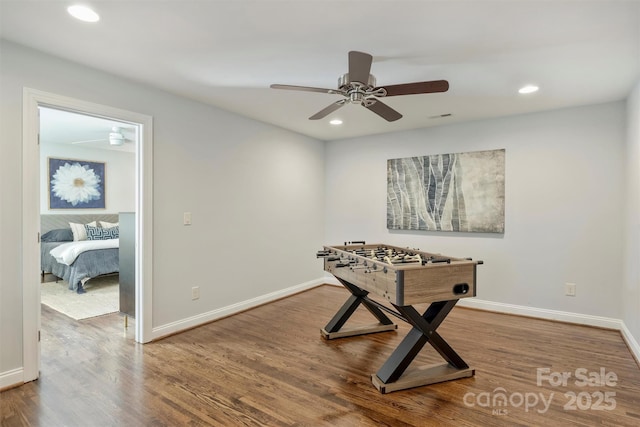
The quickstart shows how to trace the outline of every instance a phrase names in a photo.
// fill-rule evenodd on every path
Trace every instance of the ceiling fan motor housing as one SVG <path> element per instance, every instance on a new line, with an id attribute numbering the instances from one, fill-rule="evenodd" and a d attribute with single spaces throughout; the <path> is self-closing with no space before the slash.
<path id="1" fill-rule="evenodd" d="M 359 83 L 363 86 L 372 88 L 376 86 L 376 79 L 374 75 L 370 74 L 365 86 L 365 82 L 351 82 L 349 78 L 349 73 L 344 73 L 338 80 L 338 87 L 341 89 L 348 87 L 350 84 L 355 83 Z"/>
<path id="2" fill-rule="evenodd" d="M 349 72 L 342 75 L 338 80 L 338 90 L 303 86 L 272 84 L 271 88 L 342 95 L 346 98 L 336 101 L 310 117 L 309 120 L 320 120 L 348 103 L 361 105 L 386 120 L 392 122 L 402 118 L 401 114 L 383 102 L 379 98 L 390 96 L 424 94 L 428 93 L 445 92 L 450 88 L 447 80 L 429 81 L 399 84 L 382 87 L 377 87 L 375 77 L 370 74 L 373 56 L 367 53 L 355 51 L 349 51 Z"/>
<path id="3" fill-rule="evenodd" d="M 119 146 L 123 145 L 125 139 L 123 134 L 121 133 L 119 128 L 113 128 L 113 133 L 112 131 L 109 135 L 109 141 L 110 145 Z"/>
<path id="4" fill-rule="evenodd" d="M 375 90 L 376 84 L 376 79 L 374 75 L 370 74 L 366 86 L 363 82 L 351 81 L 349 79 L 349 73 L 347 73 L 338 78 L 338 85 L 340 90 L 344 92 L 344 96 L 349 97 L 348 102 L 355 104 L 361 104 L 367 106 L 371 105 L 374 101 L 368 98 L 374 96 L 377 97 L 382 97 L 386 95 L 384 88 L 379 88 Z"/>

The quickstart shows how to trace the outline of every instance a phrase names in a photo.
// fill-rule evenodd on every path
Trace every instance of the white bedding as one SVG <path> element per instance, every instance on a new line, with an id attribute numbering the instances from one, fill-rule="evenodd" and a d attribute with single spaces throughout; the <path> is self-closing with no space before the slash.
<path id="1" fill-rule="evenodd" d="M 116 248 L 119 248 L 119 239 L 109 239 L 105 240 L 88 240 L 68 242 L 56 247 L 50 251 L 50 254 L 60 263 L 67 265 L 71 265 L 81 253 L 92 250 Z"/>

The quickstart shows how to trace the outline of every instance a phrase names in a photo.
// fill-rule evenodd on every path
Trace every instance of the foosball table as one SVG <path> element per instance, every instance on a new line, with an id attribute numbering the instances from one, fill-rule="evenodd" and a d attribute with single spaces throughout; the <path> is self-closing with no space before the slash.
<path id="1" fill-rule="evenodd" d="M 343 245 L 325 246 L 316 255 L 324 259 L 324 270 L 332 274 L 352 294 L 320 333 L 326 340 L 396 330 L 397 326 L 386 314 L 391 315 L 410 324 L 412 328 L 378 371 L 371 375 L 373 385 L 382 393 L 386 393 L 461 378 L 473 376 L 474 372 L 443 338 L 436 331 L 460 298 L 476 296 L 476 266 L 484 262 L 467 258 L 457 258 L 384 244 L 366 244 L 362 242 L 347 242 Z M 427 342 L 439 353 L 446 362 L 408 370 L 410 364 Z M 345 328 L 345 323 L 361 304 L 378 320 L 375 324 Z M 429 303 L 430 305 L 421 315 L 412 305 Z M 385 302 L 379 302 L 369 297 L 370 293 L 377 296 Z"/>

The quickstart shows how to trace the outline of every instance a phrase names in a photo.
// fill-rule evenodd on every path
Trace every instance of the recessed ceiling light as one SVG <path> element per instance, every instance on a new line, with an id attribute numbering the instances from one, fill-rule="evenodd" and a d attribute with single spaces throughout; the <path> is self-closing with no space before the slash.
<path id="1" fill-rule="evenodd" d="M 87 22 L 97 22 L 100 18 L 98 14 L 87 6 L 79 5 L 74 5 L 67 8 L 68 13 L 77 19 Z"/>
<path id="2" fill-rule="evenodd" d="M 342 120 L 338 119 L 332 119 L 329 123 L 332 125 L 340 125 L 344 122 Z"/>
<path id="3" fill-rule="evenodd" d="M 520 88 L 518 92 L 521 94 L 528 94 L 536 92 L 539 90 L 539 87 L 534 85 L 528 85 L 521 88 Z"/>

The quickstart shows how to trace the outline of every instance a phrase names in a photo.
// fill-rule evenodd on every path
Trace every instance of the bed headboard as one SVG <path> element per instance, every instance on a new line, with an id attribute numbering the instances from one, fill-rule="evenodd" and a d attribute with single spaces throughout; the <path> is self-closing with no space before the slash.
<path id="1" fill-rule="evenodd" d="M 109 222 L 118 222 L 119 214 L 48 214 L 43 214 L 41 217 L 41 233 L 43 234 L 54 229 L 59 229 L 70 228 L 69 222 L 84 224 L 91 222 L 95 220 Z"/>

